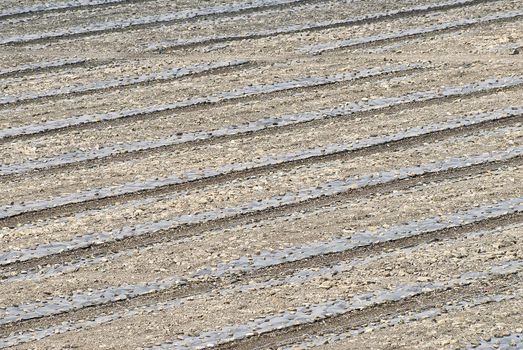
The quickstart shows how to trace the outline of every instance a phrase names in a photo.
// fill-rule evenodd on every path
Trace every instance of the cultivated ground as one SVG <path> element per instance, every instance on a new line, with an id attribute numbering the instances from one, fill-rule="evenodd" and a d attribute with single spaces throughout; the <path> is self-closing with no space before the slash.
<path id="1" fill-rule="evenodd" d="M 0 5 L 0 325 L 0 348 L 25 349 L 234 349 L 523 349 L 523 0 L 201 0 L 3 0 Z"/>

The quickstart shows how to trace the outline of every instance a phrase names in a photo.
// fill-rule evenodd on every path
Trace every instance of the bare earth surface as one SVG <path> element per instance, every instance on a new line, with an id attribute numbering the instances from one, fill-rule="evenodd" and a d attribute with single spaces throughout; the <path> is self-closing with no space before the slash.
<path id="1" fill-rule="evenodd" d="M 523 349 L 523 0 L 324 0 L 220 0 L 198 1 L 136 0 L 7 0 L 0 3 L 0 331 L 0 348 L 38 349 Z"/>

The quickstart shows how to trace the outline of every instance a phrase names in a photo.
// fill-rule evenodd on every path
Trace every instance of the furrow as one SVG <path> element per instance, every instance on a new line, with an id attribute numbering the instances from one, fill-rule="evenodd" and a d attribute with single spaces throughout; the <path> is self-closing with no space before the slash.
<path id="1" fill-rule="evenodd" d="M 236 138 L 270 131 L 275 128 L 280 131 L 302 124 L 304 126 L 308 123 L 315 121 L 319 122 L 333 118 L 344 117 L 349 117 L 357 113 L 378 112 L 393 107 L 397 107 L 457 96 L 466 97 L 479 92 L 474 88 L 472 92 L 464 91 L 460 94 L 453 94 L 449 95 L 437 90 L 418 92 L 396 97 L 372 99 L 368 101 L 328 108 L 320 110 L 277 117 L 269 117 L 242 124 L 226 126 L 222 128 L 208 131 L 181 133 L 163 139 L 148 141 L 140 141 L 129 143 L 122 143 L 85 151 L 74 151 L 56 156 L 30 160 L 17 164 L 6 164 L 0 165 L 0 176 L 22 174 L 29 171 L 42 170 L 48 171 L 81 166 L 88 162 L 96 161 L 96 164 L 149 154 L 153 152 L 172 151 L 175 146 L 187 146 L 207 144 L 223 141 L 224 138 Z M 491 89 L 481 90 L 482 93 L 496 92 L 499 87 L 495 86 Z M 471 85 L 462 87 L 466 90 Z"/>
<path id="2" fill-rule="evenodd" d="M 439 90 L 422 91 L 396 97 L 380 98 L 363 101 L 342 106 L 328 108 L 317 111 L 265 118 L 237 125 L 233 125 L 209 131 L 182 133 L 158 140 L 148 141 L 139 141 L 131 143 L 121 143 L 87 151 L 75 151 L 52 157 L 30 160 L 20 164 L 8 164 L 0 165 L 0 182 L 3 176 L 21 174 L 31 171 L 42 170 L 60 169 L 96 160 L 98 164 L 106 159 L 109 161 L 135 154 L 152 152 L 156 151 L 160 152 L 176 145 L 209 143 L 228 137 L 240 137 L 244 135 L 269 131 L 275 128 L 282 130 L 296 125 L 342 117 L 349 117 L 358 113 L 376 112 L 394 107 L 457 97 L 466 97 L 481 93 L 497 92 L 502 86 L 508 88 L 520 85 L 523 79 L 517 78 L 508 84 L 504 84 L 510 80 L 504 78 L 502 82 L 487 81 L 471 84 L 460 87 L 450 87 Z"/>
<path id="3" fill-rule="evenodd" d="M 198 64 L 185 67 L 168 69 L 163 71 L 135 76 L 122 77 L 114 79 L 96 82 L 89 84 L 83 84 L 63 87 L 36 93 L 31 92 L 16 96 L 10 96 L 0 97 L 0 106 L 7 105 L 17 104 L 45 98 L 67 97 L 67 96 L 101 92 L 106 90 L 144 84 L 149 84 L 177 79 L 188 76 L 204 73 L 208 73 L 219 70 L 234 68 L 251 63 L 245 60 L 230 60 L 232 61 L 217 62 L 202 64 Z"/>
<path id="4" fill-rule="evenodd" d="M 505 121 L 511 124 L 519 121 L 523 113 L 523 107 L 508 107 L 496 111 L 463 116 L 452 120 L 402 130 L 394 134 L 375 136 L 345 144 L 330 144 L 324 147 L 312 148 L 284 154 L 260 157 L 256 160 L 239 163 L 226 164 L 215 168 L 208 168 L 200 171 L 190 170 L 181 175 L 173 176 L 141 182 L 133 182 L 122 185 L 103 188 L 98 188 L 54 198 L 50 200 L 43 200 L 20 204 L 14 203 L 6 207 L 0 207 L 0 220 L 3 220 L 41 211 L 57 210 L 66 206 L 85 204 L 92 201 L 107 201 L 117 197 L 121 200 L 128 197 L 167 190 L 173 191 L 176 186 L 195 184 L 202 184 L 206 181 L 223 182 L 232 178 L 245 177 L 284 167 L 289 167 L 346 156 L 348 154 L 358 152 L 377 152 L 382 148 L 397 145 L 404 146 L 409 143 L 420 143 L 427 137 L 442 135 L 447 137 L 463 131 L 478 128 L 484 128 L 487 123 L 495 123 L 495 127 Z M 0 174 L 7 175 L 5 169 L 14 169 L 0 166 Z"/>
<path id="5" fill-rule="evenodd" d="M 348 330 L 341 330 L 337 333 L 329 332 L 323 335 L 306 335 L 301 339 L 293 343 L 287 343 L 278 347 L 282 350 L 302 349 L 303 350 L 315 348 L 323 345 L 339 343 L 345 340 L 362 334 L 390 328 L 400 325 L 406 325 L 415 323 L 421 320 L 432 320 L 441 315 L 472 308 L 483 305 L 491 304 L 519 299 L 523 298 L 523 289 L 518 289 L 511 293 L 502 293 L 477 297 L 472 300 L 451 301 L 440 307 L 427 308 L 422 311 L 405 313 L 386 318 L 372 324 Z M 511 337 L 507 337 L 509 341 L 512 341 Z M 486 350 L 491 348 L 487 346 Z"/>
<path id="6" fill-rule="evenodd" d="M 353 232 L 364 230 L 374 223 L 369 217 L 363 219 L 352 213 L 360 208 L 372 208 L 377 207 L 385 212 L 418 195 L 445 198 L 445 194 L 466 185 L 478 188 L 481 183 L 480 179 L 496 183 L 496 187 L 511 186 L 510 176 L 521 173 L 521 168 L 506 167 L 489 172 L 487 175 L 481 173 L 456 179 L 446 179 L 434 182 L 429 190 L 422 184 L 381 195 L 371 194 L 365 197 L 334 201 L 323 206 L 307 208 L 298 212 L 286 213 L 248 223 L 241 222 L 221 228 L 212 228 L 189 237 L 171 240 L 167 237 L 155 243 L 130 248 L 126 247 L 100 255 L 71 260 L 61 264 L 49 263 L 46 267 L 27 269 L 18 274 L 8 273 L 0 277 L 0 293 L 10 285 L 13 289 L 21 281 L 46 281 L 51 283 L 59 276 L 66 274 L 78 277 L 91 269 L 106 268 L 107 274 L 114 276 L 109 270 L 119 271 L 120 262 L 142 267 L 148 264 L 157 272 L 169 270 L 179 275 L 192 275 L 197 271 L 223 262 L 223 258 L 215 253 L 227 251 L 231 260 L 241 260 L 240 257 L 281 248 L 283 244 L 304 245 L 312 241 L 320 240 L 324 241 L 333 236 L 337 238 L 338 229 L 333 227 L 336 221 L 342 223 L 350 221 L 354 226 Z M 280 272 L 295 268 L 313 267 L 317 264 L 326 264 L 361 256 L 366 256 L 385 247 L 397 249 L 419 244 L 436 236 L 423 234 L 418 236 L 377 244 L 360 249 L 326 255 L 285 263 L 285 268 L 275 266 Z M 434 216 L 433 211 L 446 209 L 450 212 L 468 207 L 483 200 L 478 199 L 445 205 L 441 202 L 439 207 L 427 206 L 426 201 L 418 198 L 417 209 L 423 212 L 400 221 L 417 221 L 428 216 Z M 522 221 L 523 213 L 505 215 L 499 218 L 481 222 L 481 229 L 488 229 L 509 223 Z M 469 230 L 477 229 L 477 224 L 439 232 L 437 238 L 446 240 L 461 237 Z M 194 245 L 205 247 L 215 247 L 212 254 L 187 254 L 186 248 Z M 176 256 L 177 261 L 185 266 L 186 261 L 191 263 L 192 268 L 173 269 L 169 263 L 159 257 L 166 256 Z M 380 222 L 388 227 L 397 225 L 400 214 L 396 217 L 383 213 Z M 491 188 L 487 192 L 491 193 L 491 200 L 514 195 L 508 189 L 506 194 Z M 307 224 L 320 217 L 328 221 L 330 226 L 316 227 Z M 284 238 L 275 236 L 274 229 L 288 232 Z M 114 277 L 108 284 L 121 284 L 122 280 Z M 249 239 L 258 240 L 258 245 L 247 244 Z M 132 276 L 141 281 L 139 273 Z M 295 234 L 299 236 L 296 240 L 291 239 Z M 160 279 L 164 275 L 153 275 Z M 307 228 L 306 234 L 299 233 Z M 476 192 L 481 197 L 484 192 Z M 373 209 L 365 209 L 371 213 Z"/>
<path id="7" fill-rule="evenodd" d="M 60 207 L 56 211 L 50 210 L 20 216 L 2 221 L 3 250 L 13 250 L 32 247 L 46 241 L 45 236 L 54 241 L 61 241 L 93 232 L 107 232 L 123 226 L 132 226 L 146 222 L 170 220 L 180 215 L 238 206 L 243 203 L 266 199 L 289 192 L 293 193 L 328 182 L 345 178 L 368 175 L 396 168 L 402 168 L 448 158 L 490 152 L 504 149 L 509 145 L 519 144 L 521 140 L 521 125 L 516 122 L 516 126 L 497 127 L 488 124 L 486 129 L 470 132 L 466 129 L 461 133 L 448 137 L 429 138 L 422 144 L 399 144 L 393 147 L 380 147 L 378 152 L 359 152 L 348 158 L 342 157 L 296 166 L 279 168 L 251 176 L 236 177 L 215 183 L 214 181 L 195 182 L 178 186 L 174 192 L 169 187 L 164 191 L 143 192 L 133 196 L 116 198 Z M 355 200 L 372 195 L 390 194 L 392 190 L 405 189 L 424 181 L 441 180 L 459 180 L 459 176 L 475 176 L 509 168 L 519 174 L 521 157 L 503 162 L 496 162 L 442 174 L 429 175 L 347 192 L 338 196 L 314 200 L 279 208 L 279 213 L 270 210 L 235 218 L 233 222 L 272 217 L 284 212 L 290 215 L 296 210 L 312 208 L 318 205 L 325 205 L 348 197 Z M 78 191 L 76 175 L 72 179 L 72 190 L 62 190 L 65 185 L 57 176 L 48 184 L 43 184 L 42 191 L 31 188 L 24 197 L 13 197 L 18 203 L 57 197 Z M 180 236 L 192 236 L 202 228 L 198 226 L 187 230 L 176 230 L 126 241 L 121 243 L 134 245 L 144 241 L 176 239 Z M 42 180 L 33 178 L 17 179 L 3 189 L 7 192 L 4 198 L 10 198 L 9 191 L 16 190 L 18 185 L 23 192 L 27 187 L 24 182 L 45 182 L 45 175 Z M 105 186 L 95 179 L 95 183 L 82 183 L 85 190 Z M 230 225 L 229 219 L 208 222 L 205 226 Z M 167 176 L 172 174 L 171 169 L 177 165 L 168 165 Z M 135 181 L 133 176 L 119 184 Z M 59 185 L 56 192 L 51 190 L 57 181 Z M 152 171 L 151 166 L 145 166 L 146 171 Z M 95 169 L 95 177 L 100 172 Z M 514 188 L 510 182 L 506 186 Z M 41 194 L 36 199 L 34 193 Z M 110 216 L 110 220 L 100 219 Z M 11 203 L 4 200 L 4 205 Z M 148 178 L 154 179 L 151 173 Z"/>
<path id="8" fill-rule="evenodd" d="M 359 248 L 377 245 L 388 246 L 384 243 L 390 243 L 411 238 L 430 235 L 433 237 L 435 233 L 439 233 L 461 228 L 479 223 L 485 223 L 489 221 L 508 217 L 512 220 L 523 211 L 523 197 L 503 201 L 496 205 L 476 208 L 458 212 L 445 218 L 435 217 L 419 221 L 415 221 L 387 229 L 381 229 L 377 231 L 364 231 L 356 233 L 346 238 L 342 238 L 326 241 L 321 241 L 301 246 L 292 247 L 275 251 L 265 251 L 253 257 L 244 257 L 224 263 L 217 264 L 211 268 L 205 268 L 192 274 L 190 278 L 218 278 L 233 274 L 248 274 L 261 269 L 266 269 L 285 264 L 290 265 L 296 262 L 307 260 L 322 261 L 318 258 L 331 255 L 338 259 L 342 254 Z M 330 259 L 322 259 L 325 263 Z"/>
<path id="9" fill-rule="evenodd" d="M 42 301 L 7 307 L 0 309 L 0 326 L 60 314 L 93 306 L 132 299 L 157 293 L 171 289 L 182 289 L 182 295 L 186 296 L 196 293 L 206 293 L 219 286 L 231 290 L 219 292 L 230 294 L 255 289 L 268 288 L 287 283 L 303 283 L 322 276 L 331 275 L 349 271 L 355 266 L 369 263 L 386 257 L 391 254 L 384 252 L 375 256 L 360 258 L 342 262 L 336 259 L 333 266 L 329 266 L 330 260 L 322 260 L 312 261 L 313 265 L 302 268 L 281 279 L 267 280 L 267 276 L 271 274 L 270 268 L 298 261 L 305 261 L 315 257 L 352 250 L 363 247 L 371 247 L 381 243 L 392 242 L 422 235 L 432 235 L 451 230 L 471 230 L 465 238 L 469 237 L 501 234 L 506 228 L 517 229 L 521 224 L 510 225 L 489 230 L 478 230 L 476 226 L 486 224 L 491 221 L 506 217 L 523 211 L 523 197 L 503 201 L 495 204 L 458 211 L 445 217 L 435 217 L 407 223 L 390 228 L 377 231 L 361 231 L 350 237 L 321 242 L 316 242 L 311 245 L 300 246 L 263 254 L 250 261 L 247 257 L 219 265 L 215 269 L 204 268 L 187 277 L 173 276 L 160 280 L 141 283 L 75 293 L 65 297 L 56 297 Z M 255 277 L 257 272 L 261 272 L 262 282 L 236 286 L 228 286 L 228 280 L 224 278 L 224 284 L 217 284 L 215 280 L 232 275 L 241 276 L 242 280 L 249 280 Z M 407 249 L 422 250 L 422 246 Z M 314 269 L 319 266 L 326 266 L 320 269 Z M 274 275 L 282 275 L 281 271 Z"/>
<path id="10" fill-rule="evenodd" d="M 135 2 L 139 0 L 69 0 L 71 1 L 56 3 L 43 3 L 32 5 L 34 6 L 21 7 L 5 10 L 0 12 L 0 20 L 8 19 L 27 15 L 31 15 L 43 13 L 59 12 L 82 9 L 86 8 L 93 9 L 101 7 Z"/>
<path id="11" fill-rule="evenodd" d="M 85 59 L 79 59 L 74 58 L 70 59 L 59 59 L 59 60 L 22 65 L 11 68 L 4 69 L 0 69 L 0 78 L 24 75 L 30 73 L 47 71 L 69 67 L 76 66 L 82 66 L 90 63 L 90 61 Z"/>
<path id="12" fill-rule="evenodd" d="M 521 272 L 511 275 L 497 275 L 490 279 L 470 283 L 466 282 L 449 287 L 436 290 L 427 289 L 426 291 L 416 295 L 395 301 L 386 300 L 382 303 L 376 303 L 372 307 L 354 310 L 337 316 L 318 317 L 318 321 L 311 323 L 299 323 L 295 326 L 273 330 L 266 333 L 256 332 L 236 341 L 223 343 L 211 348 L 218 349 L 255 349 L 268 348 L 289 349 L 279 345 L 295 338 L 303 338 L 308 333 L 328 333 L 336 329 L 343 333 L 344 341 L 320 344 L 321 349 L 361 349 L 372 343 L 374 349 L 388 349 L 395 348 L 399 342 L 406 348 L 413 347 L 419 349 L 455 349 L 449 344 L 461 342 L 459 337 L 451 338 L 450 329 L 455 330 L 447 324 L 453 321 L 461 326 L 466 322 L 458 317 L 481 317 L 481 311 L 487 315 L 490 324 L 477 323 L 481 334 L 497 326 L 494 314 L 500 313 L 514 316 L 509 325 L 503 324 L 505 328 L 516 327 L 521 320 L 517 312 L 511 311 L 511 305 L 521 308 L 523 303 L 519 295 L 520 288 L 516 293 L 511 293 L 511 287 L 503 283 L 519 284 L 521 280 Z M 424 310 L 414 315 L 415 319 L 410 322 L 400 316 L 407 310 L 412 313 L 419 309 Z M 485 298 L 485 293 L 489 289 L 501 289 L 493 299 Z M 378 325 L 392 315 L 396 315 L 392 320 L 394 329 L 388 329 L 387 325 Z M 164 343 L 162 347 L 153 345 L 149 348 L 188 349 L 184 346 L 170 348 L 168 343 Z M 466 336 L 470 328 L 464 327 L 458 330 L 459 334 Z M 468 319 L 465 326 L 474 327 L 474 323 Z M 454 307 L 449 307 L 456 300 L 463 301 Z M 420 338 L 414 337 L 411 332 L 417 331 Z M 438 327 L 440 322 L 446 322 L 446 327 Z M 438 328 L 445 328 L 449 330 L 445 334 Z M 463 300 L 472 300 L 472 305 L 469 304 Z M 208 344 L 198 349 L 212 347 Z M 430 341 L 422 339 L 430 336 Z M 400 338 L 403 333 L 405 338 Z"/>
<path id="13" fill-rule="evenodd" d="M 270 279 L 264 278 L 256 282 L 250 281 L 246 284 L 242 282 L 238 285 L 234 280 L 232 284 L 219 284 L 221 288 L 217 290 L 218 285 L 209 285 L 205 288 L 197 291 L 198 295 L 184 296 L 172 296 L 166 299 L 147 300 L 140 303 L 129 304 L 128 299 L 116 303 L 120 303 L 120 307 L 114 308 L 108 312 L 100 308 L 98 310 L 90 308 L 90 315 L 96 316 L 88 316 L 80 311 L 74 317 L 70 317 L 61 322 L 58 316 L 51 317 L 51 322 L 46 322 L 44 326 L 36 323 L 43 319 L 35 319 L 29 327 L 39 329 L 35 330 L 13 332 L 4 338 L 0 338 L 0 347 L 16 345 L 41 339 L 54 335 L 74 331 L 85 330 L 113 322 L 131 318 L 143 313 L 164 312 L 176 308 L 196 298 L 200 299 L 211 298 L 215 292 L 222 296 L 233 296 L 239 293 L 245 293 L 276 288 L 280 286 L 291 285 L 297 286 L 312 282 L 323 276 L 329 276 L 341 274 L 372 264 L 379 260 L 392 258 L 395 253 L 379 253 L 381 254 L 339 262 L 331 266 L 325 263 L 325 267 L 299 270 L 287 276 Z M 466 240 L 479 236 L 503 234 L 504 230 L 513 228 L 513 226 L 499 227 L 493 230 L 483 230 L 471 232 L 462 238 Z M 412 248 L 405 248 L 405 253 L 430 249 L 430 245 L 423 244 Z M 506 278 L 503 283 L 511 283 Z M 28 321 L 22 324 L 28 325 Z M 503 299 L 497 298 L 498 302 Z M 109 305 L 114 306 L 115 302 Z"/>
<path id="14" fill-rule="evenodd" d="M 437 90 L 418 92 L 396 97 L 373 99 L 352 104 L 303 113 L 278 117 L 270 117 L 238 125 L 232 125 L 210 131 L 202 132 L 181 133 L 162 139 L 150 141 L 139 141 L 131 143 L 122 143 L 85 151 L 74 151 L 56 156 L 31 160 L 18 164 L 6 164 L 0 165 L 0 178 L 9 175 L 18 175 L 37 170 L 46 171 L 57 171 L 82 166 L 89 162 L 96 161 L 96 164 L 145 155 L 150 153 L 171 150 L 173 146 L 209 144 L 224 138 L 240 137 L 271 130 L 275 128 L 281 130 L 301 124 L 341 117 L 348 117 L 356 113 L 363 113 L 377 111 L 407 104 L 417 103 L 456 96 L 461 96 L 465 97 L 478 92 L 479 86 L 470 91 L 465 90 L 473 85 L 463 86 L 463 90 L 459 95 L 455 93 L 447 94 Z M 512 111 L 505 111 L 511 115 L 519 115 L 519 106 Z M 495 85 L 490 89 L 480 91 L 484 92 L 497 91 L 499 86 Z M 498 113 L 506 113 L 501 110 L 492 112 L 493 116 Z M 454 88 L 448 88 L 449 92 Z"/>
<path id="15" fill-rule="evenodd" d="M 144 284 L 113 287 L 102 290 L 91 291 L 88 294 L 82 293 L 73 294 L 70 298 L 57 298 L 46 303 L 39 303 L 7 307 L 0 310 L 2 317 L 0 320 L 0 326 L 19 321 L 22 321 L 49 316 L 87 307 L 125 300 L 136 297 L 167 289 L 185 285 L 186 281 L 178 277 L 164 280 L 157 282 L 148 282 Z"/>
<path id="16" fill-rule="evenodd" d="M 523 61 L 519 61 L 523 36 L 523 9 L 519 0 L 200 0 L 2 0 L 0 12 L 0 180 L 0 349 L 106 348 L 141 349 L 326 349 L 505 349 L 523 347 L 523 186 Z"/>
<path id="17" fill-rule="evenodd" d="M 112 113 L 78 116 L 31 125 L 0 130 L 0 140 L 28 134 L 33 134 L 77 126 L 84 124 L 115 120 L 140 116 L 150 116 L 156 113 L 177 110 L 190 107 L 213 104 L 245 98 L 265 95 L 285 91 L 323 86 L 337 83 L 354 81 L 389 74 L 406 72 L 426 68 L 426 65 L 414 64 L 403 64 L 384 67 L 367 69 L 355 72 L 343 73 L 325 77 L 313 77 L 283 82 L 250 86 L 205 97 L 198 97 L 173 103 L 146 107 L 137 109 L 113 112 Z M 508 79 L 504 85 L 516 85 L 523 81 L 523 77 Z"/>
<path id="18" fill-rule="evenodd" d="M 33 174 L 40 177 L 45 174 L 60 174 L 66 169 L 70 171 L 81 171 L 87 166 L 105 167 L 117 162 L 123 164 L 133 160 L 142 162 L 157 156 L 165 158 L 174 153 L 185 154 L 192 150 L 202 150 L 220 146 L 230 142 L 234 144 L 250 144 L 253 139 L 277 138 L 281 141 L 283 135 L 311 134 L 315 129 L 321 131 L 335 124 L 351 132 L 340 134 L 330 142 L 335 143 L 350 142 L 354 139 L 350 136 L 377 123 L 388 124 L 381 129 L 377 128 L 373 136 L 402 130 L 401 125 L 407 123 L 404 128 L 418 125 L 405 119 L 405 114 L 422 113 L 424 121 L 419 125 L 431 123 L 427 113 L 438 115 L 438 121 L 450 119 L 444 115 L 451 116 L 466 115 L 468 111 L 488 111 L 506 106 L 517 105 L 521 87 L 514 87 L 460 96 L 441 101 L 437 100 L 397 105 L 381 108 L 367 110 L 368 99 L 355 100 L 364 110 L 360 112 L 343 114 L 332 118 L 327 116 L 331 110 L 323 107 L 342 107 L 348 104 L 322 103 L 322 109 L 316 109 L 313 101 L 311 108 L 304 107 L 293 115 L 299 118 L 303 114 L 315 113 L 323 111 L 327 113 L 322 118 L 279 126 L 280 118 L 287 118 L 289 115 L 272 112 L 264 119 L 265 112 L 259 111 L 255 118 L 248 114 L 243 116 L 254 120 L 241 123 L 234 119 L 215 119 L 216 127 L 199 130 L 194 127 L 178 132 L 175 120 L 169 121 L 169 115 L 160 117 L 162 121 L 172 122 L 170 130 L 161 129 L 156 133 L 147 127 L 154 120 L 137 120 L 130 124 L 120 123 L 117 129 L 100 125 L 79 130 L 61 130 L 59 139 L 53 132 L 19 138 L 10 142 L 4 142 L 0 157 L 4 159 L 0 168 L 0 184 L 10 177 L 19 176 L 25 172 L 36 170 Z M 193 116 L 204 116 L 197 110 L 192 110 L 187 117 L 177 113 L 174 118 L 193 123 Z M 266 150 L 267 154 L 284 153 L 283 147 L 282 150 Z M 372 134 L 355 135 L 358 140 Z M 274 120 L 275 124 L 263 123 L 265 119 Z M 226 110 L 234 110 L 234 106 L 221 106 Z M 383 118 L 385 114 L 394 116 L 388 120 Z M 438 104 L 445 108 L 445 112 L 437 109 Z M 241 162 L 243 157 L 235 157 L 235 162 Z M 404 95 L 393 95 L 390 97 L 404 97 Z M 139 130 L 130 129 L 135 124 Z M 104 132 L 111 134 L 105 138 Z M 302 141 L 303 148 L 308 146 Z M 325 141 L 315 145 L 328 143 Z M 159 120 L 157 126 L 162 124 Z"/>
<path id="19" fill-rule="evenodd" d="M 424 176 L 437 175 L 445 175 L 449 172 L 487 166 L 501 162 L 519 161 L 523 152 L 523 147 L 516 147 L 502 151 L 498 151 L 460 158 L 452 158 L 416 166 L 401 168 L 363 176 L 350 177 L 345 179 L 328 182 L 314 188 L 306 188 L 296 192 L 272 197 L 268 199 L 245 203 L 239 206 L 182 215 L 170 220 L 164 220 L 156 222 L 124 227 L 114 231 L 88 234 L 66 241 L 44 244 L 32 249 L 23 249 L 16 251 L 0 252 L 0 266 L 7 266 L 17 263 L 88 248 L 92 246 L 102 245 L 137 237 L 151 236 L 156 234 L 163 235 L 166 231 L 178 228 L 196 226 L 210 222 L 227 220 L 271 211 L 277 208 L 291 207 L 298 204 L 327 197 L 331 197 L 357 190 L 377 188 L 410 179 L 418 179 Z"/>
<path id="20" fill-rule="evenodd" d="M 316 44 L 301 48 L 300 51 L 310 54 L 319 54 L 333 50 L 358 47 L 371 44 L 380 44 L 386 42 L 421 36 L 466 28 L 472 26 L 501 21 L 505 21 L 517 19 L 523 16 L 523 11 L 509 11 L 511 12 L 500 13 L 472 19 L 464 19 L 425 27 L 409 29 L 401 31 L 366 37 L 336 41 L 328 43 Z"/>
<path id="21" fill-rule="evenodd" d="M 354 25 L 366 24 L 378 21 L 412 16 L 435 11 L 439 11 L 475 5 L 483 3 L 489 0 L 455 0 L 440 3 L 417 6 L 404 9 L 368 14 L 343 20 L 338 20 L 324 21 L 311 24 L 299 24 L 273 29 L 268 29 L 241 35 L 231 36 L 224 36 L 202 37 L 193 39 L 165 42 L 149 45 L 146 51 L 152 50 L 165 51 L 181 49 L 237 41 L 265 38 L 285 34 L 295 34 L 305 32 L 311 32 L 337 28 Z"/>
<path id="22" fill-rule="evenodd" d="M 322 349 L 329 350 L 355 348 L 365 348 L 366 344 L 372 343 L 375 350 L 383 350 L 395 348 L 401 343 L 402 347 L 421 349 L 462 349 L 467 347 L 468 343 L 478 344 L 477 340 L 491 334 L 499 338 L 522 331 L 521 325 L 523 320 L 519 311 L 523 306 L 523 301 L 521 297 L 504 299 L 500 295 L 509 295 L 520 294 L 522 277 L 521 273 L 492 280 L 484 284 L 484 290 L 478 289 L 471 295 L 462 288 L 463 296 L 453 292 L 453 300 L 485 300 L 484 296 L 494 292 L 496 296 L 490 303 L 482 304 L 474 302 L 473 307 L 456 307 L 446 312 L 443 304 L 451 305 L 450 299 L 443 300 L 436 305 L 429 301 L 419 308 L 410 303 L 416 309 L 429 314 L 411 321 L 395 323 L 392 329 L 383 328 L 380 324 L 380 319 L 376 316 L 369 324 L 358 328 L 365 328 L 365 332 L 350 334 L 351 330 L 339 322 L 335 324 L 345 338 L 341 341 L 321 345 Z M 329 328 L 319 326 L 313 327 L 315 332 L 324 333 L 329 333 Z M 494 342 L 488 349 L 498 348 Z M 504 349 L 520 349 L 516 347 L 500 347 Z M 395 312 L 402 312 L 396 307 Z M 246 348 L 241 346 L 236 349 Z M 282 339 L 287 338 L 283 334 Z M 438 298 L 438 294 L 433 297 Z"/>
<path id="23" fill-rule="evenodd" d="M 240 325 L 226 327 L 213 331 L 209 331 L 193 337 L 185 337 L 167 342 L 159 346 L 150 347 L 150 349 L 185 349 L 204 348 L 209 346 L 214 347 L 236 342 L 235 347 L 241 340 L 247 340 L 257 335 L 256 341 L 249 344 L 253 348 L 257 346 L 265 346 L 264 341 L 270 341 L 270 334 L 287 330 L 291 331 L 303 325 L 313 325 L 321 322 L 330 323 L 342 316 L 358 310 L 363 310 L 387 303 L 394 303 L 417 296 L 430 293 L 435 294 L 459 287 L 465 286 L 498 277 L 520 273 L 523 269 L 523 260 L 514 260 L 502 265 L 496 266 L 487 271 L 471 271 L 448 281 L 440 281 L 425 283 L 415 283 L 403 285 L 393 290 L 380 290 L 355 296 L 347 300 L 340 299 L 335 301 L 311 305 L 307 307 L 299 307 L 294 311 L 268 316 Z"/>
<path id="24" fill-rule="evenodd" d="M 179 11 L 174 13 L 151 16 L 139 17 L 121 20 L 96 23 L 88 26 L 83 26 L 73 27 L 62 30 L 43 33 L 22 35 L 18 36 L 0 38 L 0 45 L 21 45 L 39 42 L 47 42 L 61 39 L 95 35 L 111 32 L 120 32 L 129 30 L 185 21 L 197 18 L 213 16 L 227 16 L 236 14 L 269 9 L 282 8 L 293 5 L 315 1 L 316 0 L 253 0 L 255 1 L 233 3 L 203 8 L 190 9 Z"/>

